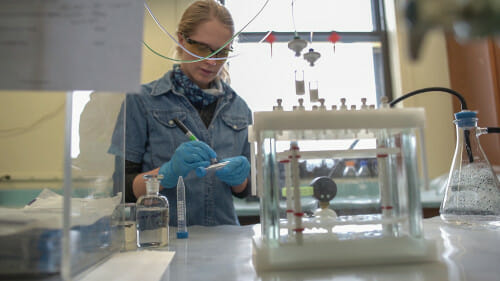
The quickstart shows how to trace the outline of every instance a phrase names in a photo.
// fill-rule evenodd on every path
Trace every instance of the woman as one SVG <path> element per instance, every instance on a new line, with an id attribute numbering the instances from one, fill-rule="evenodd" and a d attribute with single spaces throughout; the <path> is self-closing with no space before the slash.
<path id="1" fill-rule="evenodd" d="M 251 121 L 251 112 L 247 105 L 221 78 L 225 60 L 212 60 L 206 59 L 198 62 L 177 64 L 161 78 L 148 84 L 143 85 L 139 94 L 129 94 L 126 99 L 126 126 L 125 171 L 126 201 L 134 201 L 145 192 L 144 174 L 163 174 L 160 192 L 168 198 L 170 206 L 170 225 L 177 225 L 176 183 L 179 176 L 183 176 L 186 189 L 186 219 L 188 225 L 206 225 L 239 224 L 233 205 L 232 194 L 242 198 L 248 194 L 250 169 L 249 160 L 249 144 L 247 138 L 247 128 Z M 234 33 L 234 25 L 231 16 L 225 7 L 212 0 L 204 0 L 195 2 L 186 9 L 179 23 L 177 34 L 179 43 L 192 53 L 205 57 L 222 46 L 231 39 Z M 214 156 L 220 161 L 229 160 L 229 164 L 220 169 L 201 178 L 197 177 L 192 170 L 200 166 L 207 167 Z M 179 119 L 200 141 L 190 141 L 172 119 Z M 119 129 L 117 126 L 110 152 L 117 154 Z M 181 60 L 196 60 L 197 58 L 178 48 Z M 226 58 L 232 45 L 228 45 L 214 57 Z"/>

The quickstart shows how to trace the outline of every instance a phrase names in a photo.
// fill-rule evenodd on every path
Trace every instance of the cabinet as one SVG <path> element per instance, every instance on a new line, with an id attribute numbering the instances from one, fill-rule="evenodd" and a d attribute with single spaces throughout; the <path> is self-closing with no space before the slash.
<path id="1" fill-rule="evenodd" d="M 500 127 L 500 39 L 486 39 L 463 43 L 458 41 L 450 35 L 447 40 L 448 59 L 451 87 L 463 95 L 467 102 L 468 108 L 478 112 L 479 124 L 480 127 Z M 481 144 L 489 160 L 492 165 L 500 165 L 500 134 L 488 134 L 480 137 Z M 460 111 L 460 105 L 458 100 L 454 98 L 454 112 Z"/>

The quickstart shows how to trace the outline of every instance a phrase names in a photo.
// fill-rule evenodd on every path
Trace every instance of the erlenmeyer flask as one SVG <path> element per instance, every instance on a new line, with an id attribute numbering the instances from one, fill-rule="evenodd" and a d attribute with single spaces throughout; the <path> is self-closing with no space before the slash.
<path id="1" fill-rule="evenodd" d="M 476 112 L 464 110 L 455 114 L 455 120 L 457 139 L 455 152 L 449 175 L 444 198 L 440 208 L 440 214 L 442 219 L 448 222 L 457 224 L 468 223 L 473 225 L 478 224 L 483 224 L 496 223 L 500 222 L 500 184 L 480 144 L 478 137 L 481 131 L 477 126 L 477 121 Z"/>

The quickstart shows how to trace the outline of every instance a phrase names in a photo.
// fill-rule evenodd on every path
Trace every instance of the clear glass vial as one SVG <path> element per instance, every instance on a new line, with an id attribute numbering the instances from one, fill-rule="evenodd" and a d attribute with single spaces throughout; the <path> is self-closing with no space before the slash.
<path id="1" fill-rule="evenodd" d="M 366 178 L 371 176 L 371 173 L 368 165 L 368 161 L 366 160 L 361 160 L 359 163 L 360 166 L 357 172 L 356 171 L 356 176 L 359 177 L 364 177 Z"/>
<path id="2" fill-rule="evenodd" d="M 296 95 L 304 95 L 305 93 L 305 88 L 304 75 L 304 71 L 296 70 L 295 73 L 295 79 Z"/>
<path id="3" fill-rule="evenodd" d="M 446 221 L 452 223 L 460 224 L 465 223 L 476 224 L 500 222 L 500 184 L 481 146 L 478 138 L 482 131 L 477 126 L 476 112 L 464 110 L 455 114 L 455 120 L 457 139 L 456 147 L 448 179 L 444 198 L 440 210 L 441 218 Z"/>
<path id="4" fill-rule="evenodd" d="M 345 162 L 345 167 L 343 173 L 343 177 L 348 178 L 352 178 L 356 177 L 356 174 L 355 161 L 351 160 Z"/>
<path id="5" fill-rule="evenodd" d="M 150 247 L 160 247 L 168 245 L 169 237 L 169 206 L 167 198 L 158 193 L 162 175 L 144 175 L 146 182 L 146 186 L 147 194 L 138 198 L 136 205 L 136 217 L 137 239 L 137 247 L 141 248 Z"/>

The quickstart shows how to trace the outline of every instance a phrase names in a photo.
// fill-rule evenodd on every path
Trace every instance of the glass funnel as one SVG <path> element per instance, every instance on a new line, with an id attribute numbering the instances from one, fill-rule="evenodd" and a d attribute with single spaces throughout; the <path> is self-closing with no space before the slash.
<path id="1" fill-rule="evenodd" d="M 440 210 L 441 218 L 447 222 L 459 224 L 465 223 L 476 224 L 483 224 L 496 223 L 500 222 L 500 184 L 481 146 L 478 138 L 481 133 L 481 129 L 477 127 L 477 121 L 476 112 L 464 110 L 455 114 L 455 120 L 457 140 L 455 152 L 449 175 L 444 198 Z"/>

